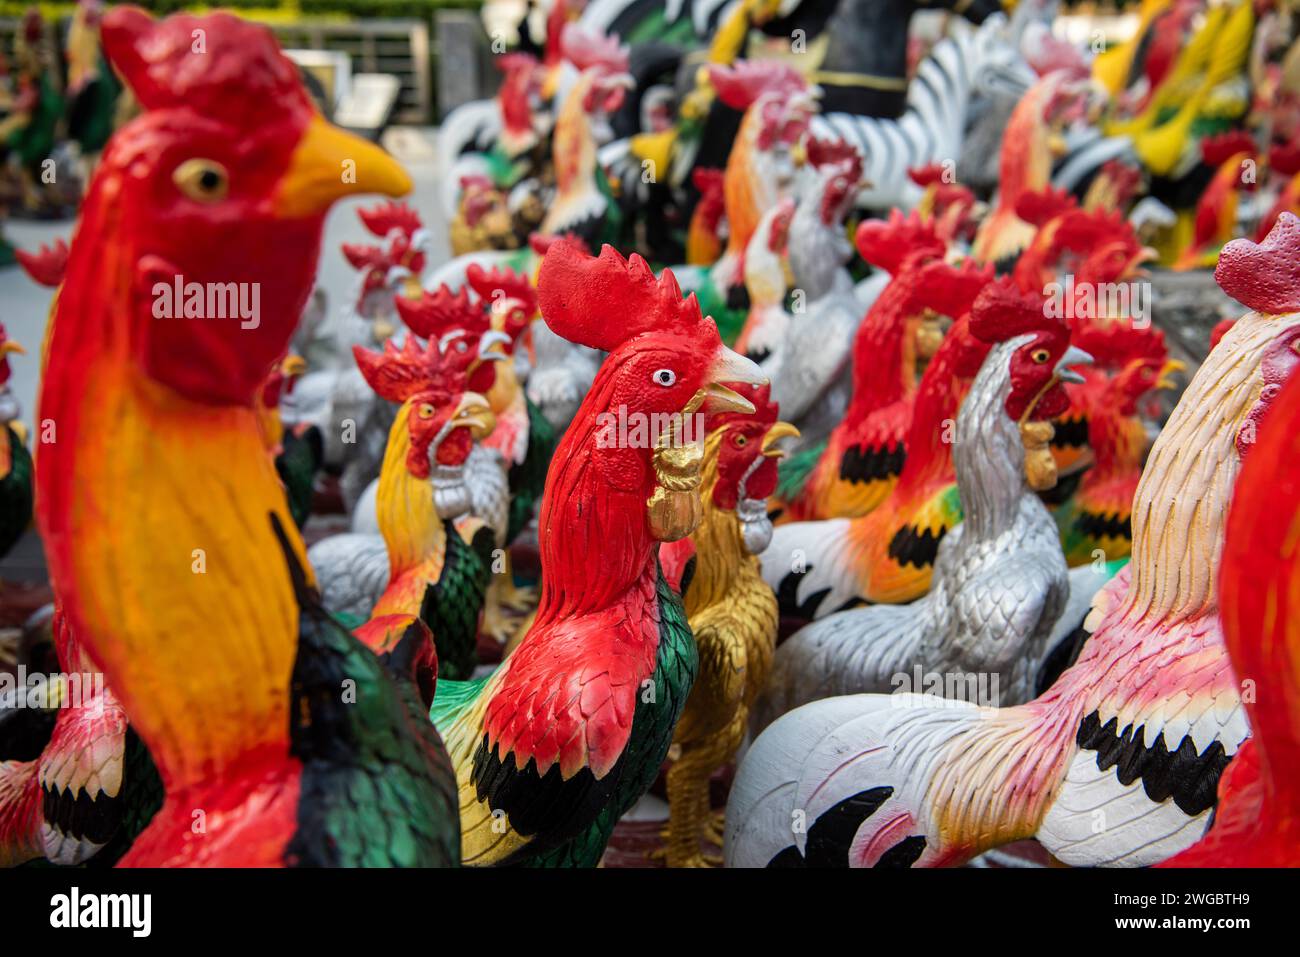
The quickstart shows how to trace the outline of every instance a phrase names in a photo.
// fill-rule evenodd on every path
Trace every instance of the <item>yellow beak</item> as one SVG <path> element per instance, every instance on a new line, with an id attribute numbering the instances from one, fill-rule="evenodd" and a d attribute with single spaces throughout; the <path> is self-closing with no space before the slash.
<path id="1" fill-rule="evenodd" d="M 306 360 L 301 356 L 294 354 L 290 354 L 283 359 L 280 365 L 280 372 L 287 377 L 295 377 L 303 375 L 307 370 L 308 366 Z"/>
<path id="2" fill-rule="evenodd" d="M 1175 389 L 1177 386 L 1171 377 L 1174 373 L 1187 370 L 1186 364 L 1178 360 L 1170 359 L 1164 363 L 1157 378 L 1156 385 L 1156 389 Z"/>
<path id="3" fill-rule="evenodd" d="M 761 446 L 763 456 L 771 458 L 783 458 L 786 454 L 784 450 L 775 447 L 775 443 L 784 438 L 796 438 L 800 436 L 800 432 L 793 424 L 779 420 L 764 435 Z"/>
<path id="4" fill-rule="evenodd" d="M 462 397 L 453 416 L 453 424 L 458 427 L 468 427 L 474 440 L 481 440 L 492 432 L 496 423 L 495 417 L 486 398 L 477 393 L 467 392 Z"/>
<path id="5" fill-rule="evenodd" d="M 318 115 L 313 117 L 293 153 L 274 200 L 275 214 L 285 218 L 301 218 L 324 213 L 335 201 L 347 195 L 375 193 L 396 198 L 409 193 L 412 187 L 411 179 L 401 165 L 378 146 L 333 126 Z"/>
<path id="6" fill-rule="evenodd" d="M 3 342 L 0 342 L 0 358 L 11 353 L 25 355 L 26 351 L 24 347 L 16 341 L 11 339 L 7 339 Z"/>

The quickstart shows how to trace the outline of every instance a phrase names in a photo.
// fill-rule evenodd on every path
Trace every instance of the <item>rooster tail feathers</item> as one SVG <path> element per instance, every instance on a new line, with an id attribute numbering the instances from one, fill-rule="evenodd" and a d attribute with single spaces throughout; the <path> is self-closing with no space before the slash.
<path id="1" fill-rule="evenodd" d="M 858 695 L 820 700 L 783 716 L 756 740 L 738 773 L 727 808 L 726 857 L 728 866 L 789 866 L 894 867 L 955 865 L 995 846 L 1032 836 L 1045 804 L 1045 789 L 1035 789 L 1025 766 L 1034 722 L 1023 708 L 1000 709 L 913 693 Z"/>

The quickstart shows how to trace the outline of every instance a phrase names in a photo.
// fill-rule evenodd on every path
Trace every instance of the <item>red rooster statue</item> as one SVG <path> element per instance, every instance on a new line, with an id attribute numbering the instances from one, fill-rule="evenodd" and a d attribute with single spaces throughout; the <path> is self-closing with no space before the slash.
<path id="1" fill-rule="evenodd" d="M 703 317 L 694 296 L 683 299 L 670 271 L 657 281 L 646 262 L 636 255 L 628 262 L 608 246 L 594 259 L 567 241 L 551 246 L 542 264 L 538 286 L 542 315 L 550 328 L 567 339 L 610 353 L 556 451 L 544 490 L 539 526 L 543 589 L 535 620 L 518 647 L 494 674 L 477 682 L 441 682 L 431 715 L 448 742 L 460 789 L 463 861 L 471 865 L 522 863 L 547 866 L 597 865 L 617 819 L 649 788 L 659 771 L 696 673 L 697 653 L 680 600 L 659 574 L 656 544 L 687 537 L 701 521 L 701 412 L 755 412 L 752 404 L 722 383 L 764 383 L 759 367 L 723 346 L 715 323 Z"/>

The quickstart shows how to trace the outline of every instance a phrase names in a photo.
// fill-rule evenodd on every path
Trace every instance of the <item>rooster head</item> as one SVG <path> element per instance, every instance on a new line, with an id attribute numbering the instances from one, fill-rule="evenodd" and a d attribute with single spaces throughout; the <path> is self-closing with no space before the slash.
<path id="1" fill-rule="evenodd" d="M 354 345 L 354 356 L 365 379 L 381 398 L 400 404 L 405 415 L 409 441 L 406 463 L 408 471 L 417 478 L 430 478 L 432 466 L 457 467 L 463 465 L 475 441 L 488 435 L 496 424 L 486 399 L 468 388 L 466 375 L 436 341 L 422 347 L 413 336 L 408 336 L 401 348 L 390 341 L 379 354 Z"/>
<path id="2" fill-rule="evenodd" d="M 537 316 L 537 293 L 528 277 L 507 267 L 494 267 L 489 270 L 476 263 L 472 263 L 467 267 L 466 278 L 469 285 L 489 307 L 493 329 L 503 333 L 509 337 L 509 351 L 513 351 L 520 338 Z"/>
<path id="3" fill-rule="evenodd" d="M 1004 406 L 1007 414 L 1013 421 L 1045 420 L 1060 416 L 1068 407 L 1070 401 L 1062 383 L 1082 380 L 1069 366 L 1090 363 L 1092 357 L 1082 350 L 1071 346 L 1069 329 L 1061 320 L 1051 317 L 1042 295 L 1020 292 L 1010 280 L 1004 278 L 988 284 L 977 297 L 971 312 L 971 329 L 973 334 L 991 345 L 1016 341 L 1008 363 L 1010 390 Z"/>
<path id="4" fill-rule="evenodd" d="M 775 492 L 778 475 L 777 466 L 786 453 L 776 445 L 781 439 L 798 437 L 800 431 L 792 424 L 778 420 L 778 405 L 770 398 L 770 386 L 735 383 L 733 389 L 753 404 L 756 412 L 749 414 L 732 411 L 718 413 L 707 417 L 706 461 L 712 461 L 716 470 L 710 494 L 708 477 L 705 481 L 705 490 L 716 508 L 736 513 L 743 542 L 750 554 L 761 553 L 771 541 L 772 525 L 767 513 L 767 499 Z"/>
<path id="5" fill-rule="evenodd" d="M 337 198 L 366 191 L 396 196 L 410 192 L 410 178 L 394 160 L 373 144 L 329 125 L 313 107 L 294 64 L 280 52 L 271 30 L 224 13 L 173 16 L 157 22 L 137 7 L 112 8 L 102 19 L 104 52 L 142 106 L 143 113 L 116 133 L 106 148 L 83 207 L 82 233 L 97 236 L 112 227 L 117 249 L 86 248 L 79 266 L 75 247 L 68 269 L 91 277 L 102 265 L 83 258 L 90 254 L 125 260 L 132 287 L 128 338 L 130 351 L 147 375 L 188 399 L 213 404 L 251 404 L 271 366 L 282 354 L 313 283 L 324 216 Z M 224 306 L 198 318 L 161 299 L 172 289 L 187 290 L 223 291 Z M 242 301 L 238 316 L 230 317 L 230 292 L 237 289 Z"/>
<path id="6" fill-rule="evenodd" d="M 629 261 L 607 245 L 597 257 L 590 257 L 574 244 L 563 240 L 549 247 L 537 280 L 542 319 L 561 337 L 609 353 L 564 443 L 589 442 L 595 447 L 589 450 L 609 485 L 621 492 L 646 496 L 652 535 L 661 542 L 687 536 L 699 522 L 700 439 L 704 435 L 700 415 L 730 411 L 753 414 L 754 404 L 725 383 L 765 384 L 767 379 L 757 365 L 724 346 L 714 321 L 703 316 L 694 295 L 684 298 L 670 270 L 657 279 L 645 260 L 634 254 Z"/>
<path id="7" fill-rule="evenodd" d="M 447 362 L 466 378 L 470 391 L 486 395 L 496 383 L 496 372 L 493 363 L 507 357 L 503 347 L 509 344 L 507 335 L 493 329 L 489 312 L 464 289 L 454 293 L 445 284 L 433 292 L 424 291 L 418 299 L 400 297 L 395 300 L 399 315 L 408 328 L 416 335 L 438 345 Z"/>
<path id="8" fill-rule="evenodd" d="M 757 144 L 762 151 L 791 146 L 802 138 L 819 106 L 820 88 L 810 85 L 799 72 L 787 64 L 770 61 L 740 61 L 730 66 L 712 65 L 708 67 L 708 77 L 719 98 L 726 106 L 743 111 L 758 111 Z"/>
<path id="9" fill-rule="evenodd" d="M 863 172 L 862 158 L 857 149 L 844 140 L 823 140 L 813 137 L 807 141 L 807 159 L 820 177 L 821 196 L 818 211 L 823 224 L 829 226 L 841 222 L 847 215 L 862 184 Z"/>

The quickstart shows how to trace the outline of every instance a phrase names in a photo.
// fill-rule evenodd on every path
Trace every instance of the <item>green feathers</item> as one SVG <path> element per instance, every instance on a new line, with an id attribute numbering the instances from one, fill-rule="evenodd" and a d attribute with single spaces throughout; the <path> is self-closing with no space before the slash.
<path id="1" fill-rule="evenodd" d="M 543 492 L 548 468 L 557 442 L 556 430 L 531 401 L 526 399 L 529 427 L 528 449 L 523 461 L 509 468 L 508 482 L 511 493 L 506 543 L 513 542 L 531 519 Z"/>
<path id="2" fill-rule="evenodd" d="M 778 484 L 776 494 L 779 499 L 789 502 L 799 498 L 808 479 L 824 452 L 827 444 L 824 440 L 792 454 L 778 464 Z"/>
<path id="3" fill-rule="evenodd" d="M 436 584 L 426 589 L 420 616 L 433 633 L 439 662 L 440 675 L 453 680 L 463 680 L 470 677 L 477 662 L 476 649 L 479 617 L 492 571 L 493 535 L 491 528 L 483 526 L 475 533 L 472 543 L 467 543 L 453 530 L 448 535 L 443 570 Z"/>

